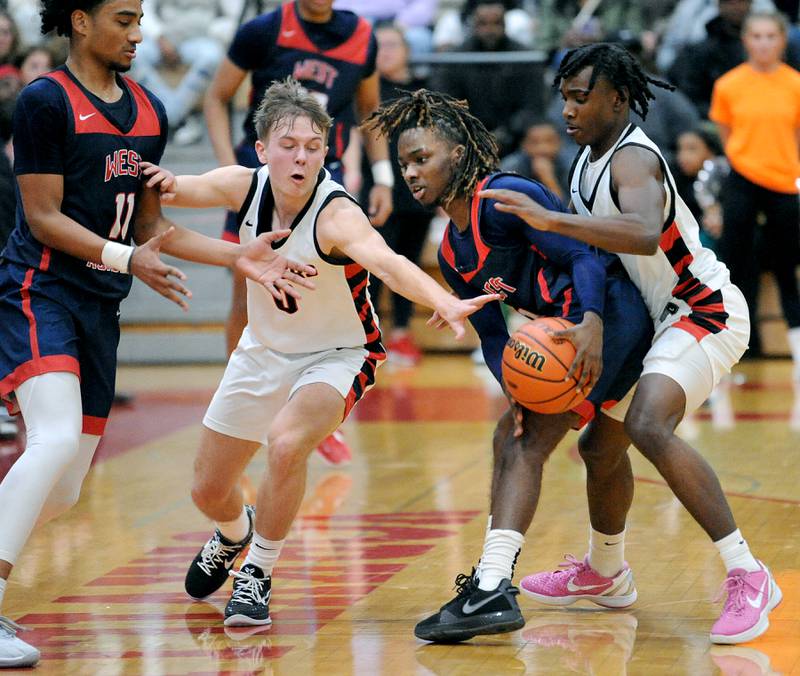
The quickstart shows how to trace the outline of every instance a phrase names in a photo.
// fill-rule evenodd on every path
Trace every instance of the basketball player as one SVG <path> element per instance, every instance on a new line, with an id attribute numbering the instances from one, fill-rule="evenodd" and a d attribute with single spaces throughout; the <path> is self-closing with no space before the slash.
<path id="1" fill-rule="evenodd" d="M 140 40 L 141 0 L 48 0 L 42 3 L 42 29 L 70 37 L 67 64 L 31 84 L 19 96 L 14 122 L 15 171 L 21 200 L 16 225 L 0 262 L 0 397 L 21 410 L 27 429 L 27 448 L 0 484 L 0 604 L 12 568 L 35 524 L 54 518 L 74 504 L 104 428 L 113 397 L 119 327 L 119 305 L 130 289 L 133 275 L 184 309 L 189 294 L 180 271 L 159 261 L 160 249 L 187 259 L 219 265 L 233 265 L 245 249 L 249 260 L 239 259 L 243 269 L 266 284 L 280 298 L 297 290 L 280 278 L 287 264 L 263 239 L 244 248 L 174 227 L 161 216 L 158 192 L 142 188 L 141 161 L 159 161 L 165 145 L 167 124 L 160 102 L 134 82 L 118 74 L 129 70 Z M 36 664 L 40 652 L 15 636 L 17 626 L 0 617 L 0 668 Z M 288 274 L 298 284 L 303 278 Z"/>
<path id="2" fill-rule="evenodd" d="M 434 92 L 419 90 L 382 107 L 367 123 L 388 135 L 398 134 L 398 153 L 402 174 L 413 196 L 424 206 L 441 206 L 451 219 L 439 249 L 439 261 L 443 274 L 458 296 L 466 299 L 484 293 L 502 293 L 504 302 L 527 314 L 565 317 L 577 326 L 555 334 L 559 340 L 570 339 L 577 349 L 573 370 L 581 369 L 580 386 L 592 388 L 586 400 L 570 412 L 552 415 L 535 414 L 513 404 L 498 422 L 494 437 L 495 468 L 491 493 L 491 515 L 478 571 L 456 577 L 457 597 L 415 627 L 415 636 L 426 640 L 448 642 L 520 628 L 525 623 L 515 597 L 520 591 L 511 585 L 514 565 L 538 502 L 544 462 L 568 430 L 590 423 L 590 430 L 599 426 L 615 439 L 624 438 L 623 412 L 614 407 L 635 384 L 652 337 L 652 325 L 642 298 L 625 273 L 617 257 L 563 236 L 537 232 L 518 218 L 495 210 L 493 200 L 479 197 L 486 188 L 516 190 L 550 209 L 562 210 L 561 202 L 539 182 L 499 172 L 496 142 L 482 124 L 470 114 L 465 103 Z M 502 386 L 501 359 L 508 335 L 500 307 L 491 304 L 470 318 L 479 335 L 487 365 Z"/>
<path id="3" fill-rule="evenodd" d="M 361 120 L 377 108 L 380 96 L 379 81 L 375 66 L 377 45 L 369 23 L 351 12 L 332 9 L 333 0 L 293 0 L 244 24 L 237 33 L 207 92 L 205 110 L 210 138 L 221 166 L 235 164 L 255 168 L 260 165 L 253 146 L 257 138 L 254 123 L 254 115 L 267 87 L 273 82 L 291 76 L 315 95 L 334 119 L 325 165 L 335 181 L 342 183 L 342 156 L 348 144 L 355 111 Z M 369 215 L 374 225 L 382 226 L 392 210 L 392 187 L 394 181 L 386 141 L 371 135 L 365 135 L 365 147 L 372 166 L 374 186 L 369 195 Z M 231 307 L 226 326 L 227 349 L 229 353 L 235 348 L 247 320 L 244 277 L 234 274 Z M 250 108 L 244 123 L 244 138 L 234 151 L 231 143 L 230 102 L 249 71 L 253 75 Z M 351 452 L 339 431 L 321 442 L 318 451 L 329 464 L 345 464 L 351 459 Z M 223 238 L 237 242 L 239 227 L 234 213 L 227 216 Z"/>
<path id="4" fill-rule="evenodd" d="M 386 356 L 367 288 L 370 270 L 396 292 L 434 309 L 462 337 L 464 318 L 500 296 L 495 294 L 467 300 L 456 299 L 414 265 L 390 249 L 351 196 L 323 168 L 332 121 L 318 99 L 290 79 L 271 85 L 254 117 L 259 138 L 254 147 L 263 166 L 257 170 L 231 165 L 197 176 L 173 176 L 159 167 L 146 165 L 145 171 L 177 207 L 226 207 L 237 212 L 243 242 L 276 227 L 291 227 L 292 233 L 279 250 L 316 269 L 316 290 L 299 307 L 290 300 L 278 302 L 248 282 L 248 323 L 205 416 L 192 493 L 197 508 L 216 522 L 217 530 L 194 559 L 185 578 L 188 595 L 203 599 L 223 585 L 238 555 L 250 544 L 249 552 L 234 581 L 232 597 L 225 610 L 225 625 L 268 625 L 271 573 L 304 495 L 307 455 L 342 421 L 373 382 L 377 366 Z M 238 480 L 259 446 L 267 445 L 268 467 L 259 486 L 255 516 L 244 505 Z"/>
<path id="5" fill-rule="evenodd" d="M 482 196 L 497 200 L 497 211 L 518 216 L 535 229 L 568 236 L 617 253 L 642 294 L 655 324 L 655 340 L 644 362 L 644 368 L 624 424 L 635 446 L 653 463 L 680 501 L 717 546 L 727 571 L 727 601 L 709 636 L 714 643 L 737 643 L 751 640 L 767 630 L 769 612 L 781 601 L 781 592 L 766 566 L 754 558 L 736 525 L 716 475 L 700 454 L 674 433 L 679 422 L 701 404 L 746 350 L 750 327 L 746 304 L 740 291 L 730 283 L 727 268 L 699 243 L 699 226 L 675 190 L 675 184 L 658 147 L 629 119 L 631 109 L 644 118 L 653 95 L 648 85 L 669 86 L 648 77 L 631 54 L 617 45 L 598 43 L 568 52 L 555 78 L 565 102 L 563 112 L 569 134 L 582 146 L 571 173 L 571 199 L 577 214 L 567 214 L 548 209 L 516 192 L 486 191 Z M 617 464 L 616 454 L 624 451 L 599 443 L 583 455 L 586 465 L 591 519 L 589 556 L 556 572 L 533 575 L 522 581 L 522 589 L 543 603 L 564 606 L 581 597 L 605 605 L 619 594 L 617 580 L 628 568 L 624 561 L 624 513 L 611 531 L 595 526 L 621 504 L 630 505 L 633 487 L 630 479 L 613 484 L 625 491 L 601 490 L 603 472 L 609 463 L 629 473 L 630 463 Z"/>

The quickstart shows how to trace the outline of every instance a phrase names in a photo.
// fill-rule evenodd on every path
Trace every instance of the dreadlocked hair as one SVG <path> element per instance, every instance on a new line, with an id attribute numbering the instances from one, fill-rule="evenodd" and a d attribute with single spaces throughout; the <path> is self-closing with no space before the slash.
<path id="1" fill-rule="evenodd" d="M 620 94 L 629 98 L 630 108 L 644 120 L 648 114 L 649 101 L 656 98 L 649 85 L 672 91 L 675 87 L 666 82 L 648 76 L 636 58 L 622 46 L 612 43 L 594 43 L 571 50 L 565 55 L 555 76 L 553 87 L 558 88 L 561 82 L 575 75 L 587 66 L 593 67 L 589 85 L 590 91 L 594 86 L 599 75 L 603 75 Z"/>
<path id="2" fill-rule="evenodd" d="M 420 89 L 413 92 L 404 91 L 400 97 L 384 104 L 367 119 L 362 126 L 388 137 L 393 137 L 408 129 L 417 128 L 430 129 L 454 145 L 463 145 L 464 155 L 455 170 L 454 177 L 441 199 L 443 205 L 449 204 L 453 199 L 471 195 L 480 179 L 487 174 L 496 171 L 499 163 L 497 142 L 482 123 L 470 113 L 466 101 L 455 99 L 445 94 L 424 89 Z"/>
<path id="3" fill-rule="evenodd" d="M 40 12 L 41 20 L 41 31 L 43 35 L 55 30 L 58 35 L 72 37 L 72 23 L 71 18 L 73 11 L 82 10 L 89 13 L 107 0 L 41 0 L 42 8 Z"/>

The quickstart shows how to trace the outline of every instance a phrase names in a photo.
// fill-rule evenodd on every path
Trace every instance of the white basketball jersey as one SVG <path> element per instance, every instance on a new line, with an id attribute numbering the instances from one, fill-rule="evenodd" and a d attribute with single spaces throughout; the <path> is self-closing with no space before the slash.
<path id="1" fill-rule="evenodd" d="M 308 202 L 292 223 L 290 236 L 279 244 L 277 252 L 295 262 L 314 266 L 318 273 L 313 279 L 316 289 L 300 289 L 303 298 L 296 303 L 291 297 L 280 303 L 262 286 L 247 279 L 248 330 L 251 336 L 269 348 L 285 353 L 307 353 L 339 348 L 364 347 L 370 352 L 383 354 L 379 325 L 368 291 L 369 274 L 363 267 L 351 261 L 338 261 L 320 252 L 316 236 L 316 222 L 321 211 L 333 198 L 342 197 L 355 201 L 340 184 L 332 180 L 329 173 L 323 168 Z M 274 200 L 269 181 L 269 168 L 265 166 L 255 172 L 249 193 L 239 213 L 240 241 L 244 244 L 252 241 L 258 233 L 272 230 Z"/>
<path id="2" fill-rule="evenodd" d="M 585 146 L 579 153 L 570 176 L 570 196 L 577 214 L 605 217 L 620 215 L 618 199 L 611 180 L 611 159 L 616 151 L 627 146 L 638 146 L 650 149 L 659 158 L 664 178 L 666 200 L 661 238 L 657 252 L 651 255 L 618 254 L 631 279 L 640 291 L 656 325 L 656 334 L 676 321 L 700 339 L 709 333 L 715 333 L 725 328 L 727 318 L 720 290 L 730 283 L 728 270 L 716 257 L 714 253 L 700 245 L 698 223 L 676 191 L 674 180 L 657 146 L 636 125 L 629 125 L 623 132 L 617 142 L 604 156 L 593 162 L 589 162 L 590 146 Z"/>

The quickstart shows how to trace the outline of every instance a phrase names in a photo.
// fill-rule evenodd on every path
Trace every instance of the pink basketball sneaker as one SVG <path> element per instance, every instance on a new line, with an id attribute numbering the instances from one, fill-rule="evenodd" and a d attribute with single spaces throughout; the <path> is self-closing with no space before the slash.
<path id="1" fill-rule="evenodd" d="M 782 601 L 782 593 L 766 566 L 760 560 L 761 571 L 749 572 L 742 569 L 735 569 L 729 572 L 718 598 L 727 590 L 727 597 L 721 615 L 711 629 L 710 638 L 713 643 L 732 644 L 747 642 L 763 634 L 769 626 L 768 613 Z"/>
<path id="2" fill-rule="evenodd" d="M 522 580 L 520 586 L 522 593 L 546 605 L 565 606 L 580 600 L 587 600 L 604 607 L 621 608 L 629 606 L 635 602 L 637 595 L 632 573 L 626 562 L 623 567 L 614 577 L 603 577 L 589 566 L 587 557 L 581 562 L 571 555 L 566 555 L 564 563 L 560 564 L 560 570 L 529 575 Z"/>

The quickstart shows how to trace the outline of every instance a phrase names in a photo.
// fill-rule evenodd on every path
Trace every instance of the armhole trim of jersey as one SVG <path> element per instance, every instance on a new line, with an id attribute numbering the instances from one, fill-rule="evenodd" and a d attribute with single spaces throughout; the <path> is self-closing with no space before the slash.
<path id="1" fill-rule="evenodd" d="M 344 197 L 348 199 L 358 206 L 366 215 L 363 208 L 353 196 L 343 190 L 334 190 L 326 196 L 323 202 L 320 206 L 315 217 L 313 225 L 313 239 L 315 248 L 320 258 L 331 265 L 344 266 L 355 263 L 350 258 L 336 258 L 324 253 L 320 248 L 317 236 L 317 221 L 324 208 L 334 199 L 340 197 Z"/>
<path id="2" fill-rule="evenodd" d="M 660 164 L 665 183 L 669 191 L 669 197 L 670 203 L 668 215 L 662 226 L 662 232 L 671 226 L 675 218 L 676 212 L 676 189 L 672 184 L 666 163 L 662 156 L 652 147 L 645 144 L 634 142 L 630 142 L 619 146 L 612 154 L 612 158 L 621 149 L 627 147 L 639 147 L 647 150 L 655 155 Z M 614 186 L 613 181 L 610 176 L 609 186 L 610 194 L 613 202 L 619 211 L 622 212 L 619 202 L 618 192 Z"/>
<path id="3" fill-rule="evenodd" d="M 259 179 L 259 171 L 258 169 L 253 172 L 250 186 L 244 201 L 237 214 L 236 222 L 237 224 L 237 228 L 240 228 L 249 209 L 258 187 Z"/>

